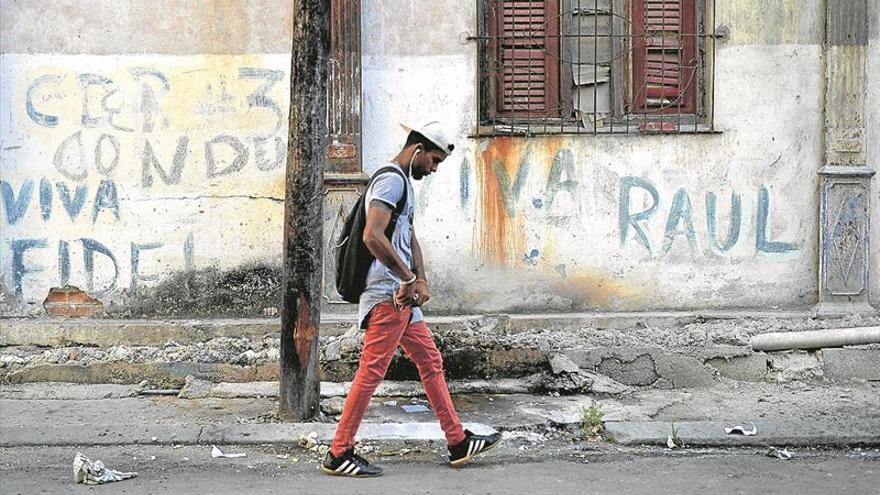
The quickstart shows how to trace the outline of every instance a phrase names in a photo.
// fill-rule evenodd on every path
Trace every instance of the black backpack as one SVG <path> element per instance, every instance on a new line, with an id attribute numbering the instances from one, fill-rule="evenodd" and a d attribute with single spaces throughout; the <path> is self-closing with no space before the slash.
<path id="1" fill-rule="evenodd" d="M 385 232 L 386 237 L 390 240 L 396 227 L 397 221 L 407 202 L 408 190 L 406 178 L 398 168 L 391 166 L 381 168 L 375 172 L 364 191 L 358 199 L 350 212 L 338 237 L 339 241 L 335 244 L 336 254 L 336 288 L 343 300 L 352 303 L 357 303 L 366 285 L 366 280 L 369 269 L 375 258 L 363 242 L 363 236 L 366 220 L 366 209 L 364 204 L 366 195 L 375 180 L 383 173 L 392 172 L 396 173 L 404 179 L 404 191 L 402 197 L 393 210 L 391 218 Z"/>

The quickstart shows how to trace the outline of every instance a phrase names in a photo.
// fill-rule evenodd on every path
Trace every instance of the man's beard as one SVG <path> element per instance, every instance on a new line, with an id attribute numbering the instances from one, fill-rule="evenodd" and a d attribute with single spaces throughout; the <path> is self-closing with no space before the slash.
<path id="1" fill-rule="evenodd" d="M 420 180 L 426 175 L 422 172 L 417 170 L 413 170 L 412 173 L 412 178 L 415 180 Z"/>

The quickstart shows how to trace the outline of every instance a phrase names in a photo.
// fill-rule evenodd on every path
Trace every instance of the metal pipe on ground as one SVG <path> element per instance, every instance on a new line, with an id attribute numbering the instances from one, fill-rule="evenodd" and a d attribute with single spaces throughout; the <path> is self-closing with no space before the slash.
<path id="1" fill-rule="evenodd" d="M 797 349 L 811 349 L 880 343 L 880 327 L 858 327 L 856 328 L 845 328 L 795 332 L 770 333 L 753 336 L 750 341 L 751 348 L 756 351 L 767 351 Z"/>

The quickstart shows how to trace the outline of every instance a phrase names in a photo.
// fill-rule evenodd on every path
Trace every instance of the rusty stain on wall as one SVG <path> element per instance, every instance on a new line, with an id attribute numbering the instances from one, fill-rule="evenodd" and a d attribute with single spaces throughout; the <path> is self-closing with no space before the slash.
<path id="1" fill-rule="evenodd" d="M 520 261 L 527 249 L 523 214 L 522 210 L 528 181 L 538 181 L 541 185 L 547 184 L 553 172 L 553 162 L 563 144 L 560 137 L 528 138 L 499 137 L 485 141 L 477 157 L 477 177 L 480 189 L 480 204 L 476 238 L 478 245 L 477 251 L 485 261 L 503 265 L 514 265 Z M 534 173 L 542 174 L 535 178 Z"/>
<path id="2" fill-rule="evenodd" d="M 485 262 L 511 269 L 540 271 L 527 277 L 546 280 L 543 285 L 552 293 L 576 301 L 574 305 L 586 307 L 613 307 L 617 299 L 631 300 L 642 292 L 638 288 L 613 280 L 610 276 L 585 269 L 559 270 L 558 245 L 579 223 L 569 216 L 580 217 L 579 211 L 566 211 L 562 217 L 552 212 L 554 194 L 562 189 L 575 196 L 580 195 L 571 163 L 565 163 L 566 141 L 558 136 L 537 138 L 504 137 L 489 139 L 483 142 L 477 157 L 477 177 L 480 190 L 476 242 L 476 250 Z M 543 223 L 541 233 L 535 237 L 536 227 Z M 536 216 L 526 212 L 541 210 Z M 551 273 L 562 278 L 550 278 Z"/>
<path id="3" fill-rule="evenodd" d="M 504 137 L 486 141 L 485 148 L 477 155 L 477 178 L 480 190 L 480 218 L 476 225 L 477 230 L 478 252 L 484 260 L 498 264 L 511 263 L 519 253 L 525 251 L 522 219 L 517 215 L 511 215 L 516 198 L 523 185 L 526 170 L 520 168 L 529 166 L 523 158 L 525 140 Z"/>
<path id="4" fill-rule="evenodd" d="M 627 300 L 631 302 L 638 299 L 644 287 L 644 281 L 640 282 L 639 287 L 617 281 L 605 275 L 588 271 L 580 271 L 552 284 L 553 292 L 576 301 L 581 301 L 585 307 L 596 307 L 613 308 L 618 300 Z"/>

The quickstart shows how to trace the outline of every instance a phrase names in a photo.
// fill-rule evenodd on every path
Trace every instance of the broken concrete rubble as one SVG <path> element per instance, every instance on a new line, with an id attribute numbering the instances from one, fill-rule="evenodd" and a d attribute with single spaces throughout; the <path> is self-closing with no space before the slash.
<path id="1" fill-rule="evenodd" d="M 721 376 L 732 379 L 742 381 L 751 381 L 758 382 L 766 380 L 768 374 L 767 355 L 760 352 L 752 355 L 729 357 L 717 357 L 707 360 L 706 364 L 716 370 Z"/>
<path id="2" fill-rule="evenodd" d="M 320 409 L 322 413 L 328 416 L 336 416 L 341 414 L 344 407 L 345 397 L 334 397 L 322 398 L 320 402 Z"/>
<path id="3" fill-rule="evenodd" d="M 591 392 L 596 395 L 617 395 L 631 393 L 633 389 L 604 375 L 582 370 L 580 371 L 587 377 L 592 380 Z"/>
<path id="4" fill-rule="evenodd" d="M 580 367 L 566 355 L 562 354 L 558 354 L 551 356 L 549 360 L 550 370 L 554 375 L 559 375 L 565 373 L 573 373 L 579 371 Z"/>
<path id="5" fill-rule="evenodd" d="M 713 385 L 713 379 L 704 365 L 699 361 L 691 357 L 668 352 L 663 352 L 655 357 L 655 370 L 662 379 L 669 382 L 672 388 L 686 388 L 707 387 Z"/>
<path id="6" fill-rule="evenodd" d="M 550 371 L 544 373 L 541 382 L 542 388 L 548 391 L 557 392 L 561 394 L 571 394 L 586 393 L 590 391 L 594 380 L 584 372 L 569 358 L 562 354 L 558 354 L 551 357 L 549 360 Z"/>
<path id="7" fill-rule="evenodd" d="M 765 318 L 755 319 L 694 320 L 679 328 L 652 327 L 638 322 L 625 329 L 577 327 L 577 317 L 566 327 L 560 318 L 549 319 L 500 316 L 442 317 L 433 325 L 435 339 L 444 356 L 447 377 L 452 380 L 486 380 L 517 379 L 551 372 L 554 356 L 565 355 L 582 371 L 601 375 L 613 381 L 612 389 L 623 387 L 678 388 L 710 385 L 714 379 L 759 380 L 817 379 L 826 376 L 820 372 L 825 363 L 812 359 L 808 367 L 798 359 L 777 354 L 756 354 L 746 345 L 750 336 L 772 330 L 796 330 L 827 326 L 829 321 L 849 325 L 861 322 L 876 323 L 872 317 L 847 318 L 834 320 Z M 38 336 L 39 345 L 8 345 L 0 348 L 0 378 L 8 382 L 47 381 L 70 381 L 88 383 L 136 383 L 145 377 L 157 384 L 179 387 L 190 374 L 205 380 L 231 382 L 277 380 L 278 336 L 244 333 L 229 337 L 247 326 L 225 322 L 220 330 L 206 330 L 212 324 L 189 321 L 182 325 L 197 337 L 178 335 L 169 327 L 160 329 L 166 339 L 159 345 L 72 346 L 82 332 L 74 331 L 75 325 L 56 335 L 57 326 Z M 322 380 L 337 382 L 350 380 L 358 366 L 363 333 L 350 324 L 338 333 L 320 337 Z M 391 380 L 418 380 L 418 371 L 400 351 L 393 359 L 387 377 Z M 9 330 L 8 321 L 0 326 L 0 342 L 22 342 L 26 336 Z M 549 387 L 579 387 L 591 379 L 597 388 L 596 376 L 582 375 L 581 379 Z M 845 374 L 858 379 L 859 366 Z M 828 366 L 842 362 L 831 357 Z M 227 336 L 207 338 L 220 333 Z M 147 340 L 158 342 L 156 335 Z M 124 340 L 114 333 L 114 340 Z"/>
<path id="8" fill-rule="evenodd" d="M 565 353 L 582 368 L 600 373 L 622 384 L 633 386 L 648 386 L 655 385 L 664 388 L 679 388 L 711 385 L 712 379 L 705 367 L 696 359 L 656 348 L 598 348 L 574 350 Z"/>
<path id="9" fill-rule="evenodd" d="M 880 348 L 843 348 L 839 349 L 825 349 L 820 352 L 824 370 L 830 378 L 842 380 L 859 379 L 874 381 L 880 381 Z"/>
<path id="10" fill-rule="evenodd" d="M 768 361 L 770 380 L 781 383 L 796 380 L 813 380 L 822 378 L 824 374 L 821 364 L 815 352 L 810 352 L 799 350 L 791 350 L 793 351 L 774 352 L 768 353 Z"/>

